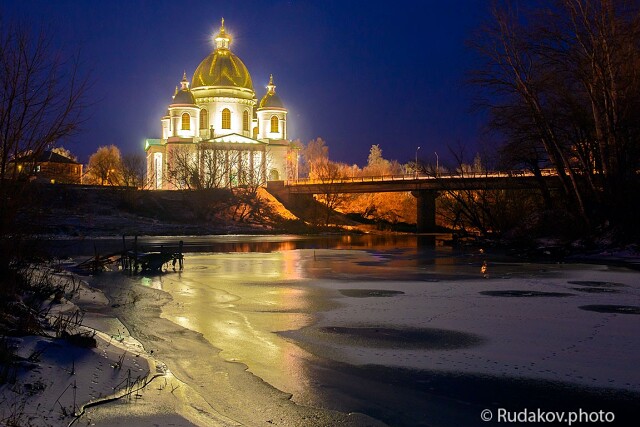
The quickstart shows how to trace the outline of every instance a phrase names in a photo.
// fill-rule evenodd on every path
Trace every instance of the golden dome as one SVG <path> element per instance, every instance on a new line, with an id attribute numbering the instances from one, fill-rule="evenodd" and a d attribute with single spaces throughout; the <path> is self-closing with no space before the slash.
<path id="1" fill-rule="evenodd" d="M 231 40 L 230 36 L 225 32 L 223 18 L 220 33 L 215 37 L 216 45 L 216 49 L 201 62 L 194 73 L 191 86 L 193 88 L 209 86 L 244 88 L 253 91 L 253 87 L 251 77 L 244 63 L 234 54 L 230 51 L 229 47 Z"/>

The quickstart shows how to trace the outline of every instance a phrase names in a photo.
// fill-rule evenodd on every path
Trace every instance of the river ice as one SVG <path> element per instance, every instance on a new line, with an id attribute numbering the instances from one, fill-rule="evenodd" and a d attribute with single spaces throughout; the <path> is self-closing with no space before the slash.
<path id="1" fill-rule="evenodd" d="M 640 391 L 640 323 L 632 307 L 640 307 L 640 272 L 623 268 L 596 265 L 512 262 L 479 253 L 458 255 L 448 250 L 422 251 L 408 246 L 325 249 L 315 248 L 252 252 L 187 253 L 185 271 L 154 276 L 119 277 L 117 286 L 104 277 L 93 283 L 117 301 L 137 300 L 136 305 L 124 303 L 114 312 L 153 355 L 166 363 L 172 373 L 208 404 L 211 411 L 241 424 L 330 425 L 338 420 L 356 425 L 372 424 L 372 419 L 354 417 L 343 419 L 330 410 L 362 412 L 393 425 L 472 425 L 485 404 L 511 398 L 517 388 L 519 403 L 546 404 L 554 400 L 594 405 L 604 391 L 617 406 L 618 395 L 635 399 Z M 496 383 L 503 394 L 494 396 L 482 387 Z M 204 402 L 198 410 L 207 412 Z"/>

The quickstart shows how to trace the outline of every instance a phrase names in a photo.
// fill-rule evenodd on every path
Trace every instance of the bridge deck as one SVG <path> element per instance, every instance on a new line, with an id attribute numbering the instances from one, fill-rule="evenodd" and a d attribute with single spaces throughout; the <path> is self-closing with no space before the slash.
<path id="1" fill-rule="evenodd" d="M 467 174 L 463 176 L 450 174 L 436 176 L 418 175 L 394 175 L 323 180 L 300 179 L 285 182 L 284 187 L 292 194 L 350 193 L 400 192 L 405 191 L 420 191 L 473 190 L 524 189 L 536 188 L 540 186 L 540 180 L 531 173 L 519 171 L 515 172 L 496 172 L 481 174 Z M 548 187 L 559 187 L 561 184 L 558 176 L 547 172 L 541 177 Z"/>

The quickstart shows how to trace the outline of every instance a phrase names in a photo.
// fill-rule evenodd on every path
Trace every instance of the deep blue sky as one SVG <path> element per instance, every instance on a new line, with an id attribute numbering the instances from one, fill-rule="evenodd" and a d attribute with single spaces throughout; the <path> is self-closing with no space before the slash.
<path id="1" fill-rule="evenodd" d="M 213 49 L 212 36 L 218 33 L 221 17 L 225 17 L 225 28 L 233 36 L 231 48 L 248 67 L 259 99 L 264 94 L 269 75 L 273 73 L 279 95 L 289 110 L 289 137 L 305 142 L 321 136 L 329 147 L 331 160 L 364 165 L 371 145 L 379 143 L 385 158 L 406 162 L 413 159 L 418 145 L 421 160 L 434 162 L 436 150 L 443 161 L 449 146 L 465 145 L 471 158 L 480 139 L 481 117 L 471 112 L 473 92 L 465 83 L 466 74 L 473 65 L 476 55 L 464 45 L 488 13 L 489 2 L 485 0 L 411 1 L 281 1 L 187 1 L 30 1 L 0 1 L 0 11 L 5 22 L 19 20 L 48 25 L 54 42 L 70 54 L 79 50 L 84 70 L 89 70 L 94 83 L 89 94 L 92 106 L 82 132 L 63 145 L 84 160 L 101 145 L 116 144 L 124 152 L 142 151 L 145 137 L 160 137 L 160 120 L 184 70 L 190 79 L 196 67 Z"/>

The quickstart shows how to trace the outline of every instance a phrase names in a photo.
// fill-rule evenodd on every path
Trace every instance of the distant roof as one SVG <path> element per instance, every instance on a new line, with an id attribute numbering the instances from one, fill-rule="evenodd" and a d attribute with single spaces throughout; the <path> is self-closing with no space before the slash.
<path id="1" fill-rule="evenodd" d="M 77 164 L 81 164 L 74 160 L 49 150 L 48 150 L 41 153 L 41 154 L 34 158 L 33 154 L 27 154 L 16 157 L 16 161 L 34 161 L 40 163 L 45 162 L 58 163 Z"/>
<path id="2" fill-rule="evenodd" d="M 161 139 L 151 138 L 147 138 L 149 139 L 145 139 L 145 152 L 151 146 L 157 146 L 162 145 L 162 143 Z"/>

